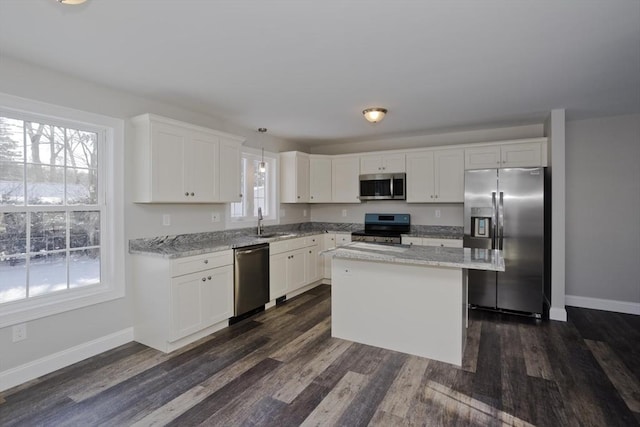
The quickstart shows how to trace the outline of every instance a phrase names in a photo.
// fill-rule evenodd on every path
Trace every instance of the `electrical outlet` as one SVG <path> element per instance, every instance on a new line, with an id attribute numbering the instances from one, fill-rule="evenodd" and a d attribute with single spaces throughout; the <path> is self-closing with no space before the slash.
<path id="1" fill-rule="evenodd" d="M 220 213 L 218 212 L 212 212 L 211 215 L 211 222 L 215 223 L 220 221 Z"/>
<path id="2" fill-rule="evenodd" d="M 23 324 L 13 326 L 12 331 L 12 341 L 15 342 L 21 341 L 26 339 L 27 337 L 27 326 L 24 322 Z"/>
<path id="3" fill-rule="evenodd" d="M 441 211 L 440 209 L 436 209 L 435 212 L 435 216 L 436 218 L 440 218 L 441 216 Z"/>
<path id="4" fill-rule="evenodd" d="M 170 226 L 171 224 L 171 215 L 169 214 L 163 214 L 162 217 L 162 222 L 163 226 Z"/>
<path id="5" fill-rule="evenodd" d="M 307 215 L 307 209 L 303 209 L 303 217 L 306 217 Z"/>
<path id="6" fill-rule="evenodd" d="M 347 209 L 342 209 L 342 217 L 347 217 Z"/>

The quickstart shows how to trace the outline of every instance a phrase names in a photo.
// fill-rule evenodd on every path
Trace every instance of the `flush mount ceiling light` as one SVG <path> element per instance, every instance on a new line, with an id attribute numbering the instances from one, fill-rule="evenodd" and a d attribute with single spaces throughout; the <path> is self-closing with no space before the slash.
<path id="1" fill-rule="evenodd" d="M 57 3 L 68 5 L 78 5 L 86 2 L 86 0 L 56 0 L 59 2 Z"/>
<path id="2" fill-rule="evenodd" d="M 262 136 L 261 138 L 262 152 L 262 156 L 261 161 L 259 164 L 259 172 L 263 173 L 266 172 L 266 164 L 264 160 L 264 143 L 262 140 Z M 267 132 L 267 128 L 258 128 L 258 133 L 259 131 L 261 135 Z"/>
<path id="3" fill-rule="evenodd" d="M 363 110 L 363 114 L 366 120 L 372 123 L 376 123 L 381 121 L 385 116 L 387 112 L 387 109 L 383 108 L 379 108 L 375 107 L 377 108 L 370 108 Z"/>

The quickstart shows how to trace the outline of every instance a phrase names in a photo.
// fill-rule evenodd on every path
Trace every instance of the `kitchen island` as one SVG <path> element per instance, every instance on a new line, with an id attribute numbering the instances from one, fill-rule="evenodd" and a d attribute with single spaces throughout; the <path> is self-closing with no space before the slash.
<path id="1" fill-rule="evenodd" d="M 464 349 L 468 320 L 467 297 L 467 269 L 504 271 L 504 260 L 500 251 L 481 249 L 394 245 L 383 245 L 367 243 L 353 243 L 324 253 L 332 258 L 332 336 L 357 342 L 451 363 L 460 366 Z"/>

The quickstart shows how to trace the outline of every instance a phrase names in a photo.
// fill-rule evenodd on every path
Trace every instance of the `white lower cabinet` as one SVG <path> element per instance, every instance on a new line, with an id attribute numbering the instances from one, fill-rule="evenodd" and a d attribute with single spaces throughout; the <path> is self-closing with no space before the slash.
<path id="1" fill-rule="evenodd" d="M 321 268 L 320 241 L 321 235 L 304 237 L 275 242 L 270 244 L 270 300 L 276 299 L 321 279 Z"/>
<path id="2" fill-rule="evenodd" d="M 135 317 L 134 334 L 136 341 L 164 352 L 170 352 L 213 332 L 228 326 L 228 319 L 233 316 L 233 251 L 223 251 L 209 254 L 183 258 L 174 260 L 142 255 L 133 256 Z"/>

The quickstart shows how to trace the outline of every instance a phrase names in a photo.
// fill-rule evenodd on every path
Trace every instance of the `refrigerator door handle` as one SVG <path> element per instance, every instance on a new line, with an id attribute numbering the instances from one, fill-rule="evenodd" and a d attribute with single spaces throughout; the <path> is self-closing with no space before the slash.
<path id="1" fill-rule="evenodd" d="M 498 217 L 499 237 L 499 242 L 498 249 L 503 251 L 503 245 L 504 223 L 504 192 L 500 192 L 499 198 Z"/>
<path id="2" fill-rule="evenodd" d="M 491 249 L 497 249 L 497 232 L 496 234 L 497 228 L 497 211 L 496 196 L 496 192 L 492 192 L 492 223 L 491 238 L 492 242 L 491 245 Z"/>

